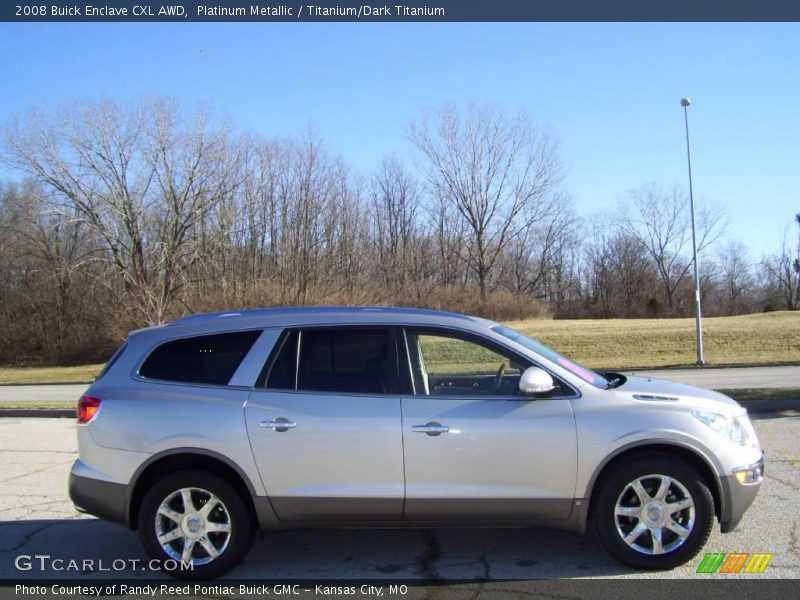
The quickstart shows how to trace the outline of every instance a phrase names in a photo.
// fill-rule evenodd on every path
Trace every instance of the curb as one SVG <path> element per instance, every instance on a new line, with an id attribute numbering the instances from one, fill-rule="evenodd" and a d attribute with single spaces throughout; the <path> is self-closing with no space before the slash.
<path id="1" fill-rule="evenodd" d="M 750 400 L 744 401 L 737 400 L 742 406 L 746 408 L 749 414 L 768 414 L 777 413 L 785 411 L 795 411 L 800 410 L 800 398 L 782 400 L 778 399 Z"/>
<path id="2" fill-rule="evenodd" d="M 0 418 L 76 418 L 76 411 L 73 409 L 10 409 L 0 408 Z"/>
<path id="3" fill-rule="evenodd" d="M 692 371 L 715 370 L 738 369 L 763 368 L 789 367 L 800 366 L 800 362 L 796 361 L 777 361 L 779 362 L 751 363 L 728 363 L 699 365 L 695 364 L 677 364 L 657 366 L 628 367 L 608 369 L 600 368 L 591 369 L 598 372 L 608 371 L 617 372 L 633 372 L 683 370 Z"/>

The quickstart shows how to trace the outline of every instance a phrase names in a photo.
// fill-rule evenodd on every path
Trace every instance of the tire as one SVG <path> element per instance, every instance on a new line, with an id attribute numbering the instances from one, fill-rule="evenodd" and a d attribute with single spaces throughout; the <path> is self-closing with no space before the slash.
<path id="1" fill-rule="evenodd" d="M 174 472 L 157 480 L 144 495 L 138 518 L 140 540 L 151 559 L 159 560 L 163 570 L 174 577 L 185 579 L 211 579 L 226 573 L 240 562 L 247 552 L 254 538 L 254 522 L 250 511 L 241 495 L 227 481 L 212 473 L 196 470 Z M 195 510 L 186 511 L 186 493 Z M 181 559 L 192 564 L 192 568 L 181 568 Z M 165 536 L 164 544 L 158 540 L 158 532 Z"/>
<path id="2" fill-rule="evenodd" d="M 606 475 L 597 494 L 592 515 L 600 540 L 611 555 L 621 563 L 637 569 L 658 570 L 672 569 L 692 559 L 706 543 L 710 535 L 714 517 L 714 501 L 706 480 L 696 468 L 677 457 L 664 454 L 655 454 L 651 456 L 641 456 L 619 464 Z"/>

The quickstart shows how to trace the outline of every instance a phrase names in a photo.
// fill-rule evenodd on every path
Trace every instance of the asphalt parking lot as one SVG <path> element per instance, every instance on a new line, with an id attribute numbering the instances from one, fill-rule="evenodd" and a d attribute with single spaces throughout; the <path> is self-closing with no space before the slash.
<path id="1" fill-rule="evenodd" d="M 585 536 L 541 529 L 486 529 L 480 530 L 360 531 L 299 531 L 268 533 L 257 541 L 244 563 L 229 575 L 236 578 L 301 579 L 470 579 L 529 580 L 547 578 L 673 578 L 709 577 L 695 573 L 700 558 L 672 572 L 643 573 L 630 570 L 611 560 L 593 534 Z M 160 574 L 129 569 L 121 572 L 41 571 L 34 560 L 29 571 L 15 568 L 18 556 L 50 555 L 51 559 L 102 560 L 108 567 L 115 559 L 146 561 L 135 532 L 76 513 L 67 496 L 68 469 L 76 456 L 75 425 L 71 419 L 0 418 L 0 579 L 78 578 L 127 576 L 151 578 Z M 800 518 L 800 412 L 757 416 L 754 422 L 767 456 L 766 480 L 761 492 L 736 532 L 724 535 L 715 530 L 706 547 L 707 552 L 771 552 L 775 556 L 760 578 L 800 578 L 800 549 L 798 545 Z"/>

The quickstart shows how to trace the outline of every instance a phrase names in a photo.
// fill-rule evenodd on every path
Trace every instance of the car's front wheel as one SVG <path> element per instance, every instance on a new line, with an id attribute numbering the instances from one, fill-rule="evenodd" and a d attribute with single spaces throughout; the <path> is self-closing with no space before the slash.
<path id="1" fill-rule="evenodd" d="M 617 465 L 603 481 L 595 502 L 593 517 L 599 537 L 611 555 L 624 564 L 638 569 L 670 569 L 685 563 L 697 554 L 707 541 L 713 525 L 714 511 L 713 497 L 702 474 L 691 465 L 676 457 L 665 455 L 656 455 L 651 457 L 640 457 Z"/>
<path id="2" fill-rule="evenodd" d="M 142 543 L 151 558 L 158 559 L 163 570 L 176 577 L 191 579 L 203 579 L 216 577 L 230 570 L 244 557 L 253 540 L 253 519 L 240 494 L 225 480 L 213 474 L 201 471 L 182 471 L 171 474 L 155 483 L 145 494 L 139 514 L 139 532 Z"/>

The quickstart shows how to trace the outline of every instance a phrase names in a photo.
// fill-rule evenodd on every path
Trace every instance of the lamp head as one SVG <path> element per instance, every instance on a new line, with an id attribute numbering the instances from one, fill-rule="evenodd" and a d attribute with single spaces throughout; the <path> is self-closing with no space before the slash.
<path id="1" fill-rule="evenodd" d="M 692 101 L 691 98 L 686 97 L 681 100 L 681 106 L 685 108 L 691 105 Z"/>

